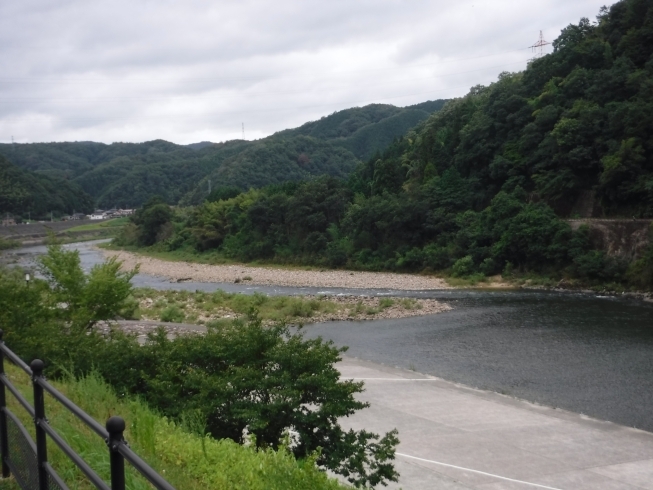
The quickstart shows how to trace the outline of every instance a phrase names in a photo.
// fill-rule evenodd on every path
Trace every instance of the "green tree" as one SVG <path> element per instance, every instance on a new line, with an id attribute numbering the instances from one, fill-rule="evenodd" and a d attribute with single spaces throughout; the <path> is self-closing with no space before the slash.
<path id="1" fill-rule="evenodd" d="M 170 340 L 162 329 L 143 346 L 126 351 L 119 358 L 102 364 L 112 368 L 104 374 L 117 389 L 139 394 L 168 416 L 181 419 L 190 413 L 201 413 L 207 432 L 217 438 L 229 438 L 242 444 L 251 436 L 258 447 L 278 448 L 285 436 L 290 437 L 292 451 L 299 458 L 306 458 L 317 451 L 317 464 L 346 477 L 355 486 L 372 486 L 389 481 L 396 481 L 397 474 L 392 465 L 397 439 L 396 430 L 381 437 L 367 431 L 343 430 L 337 420 L 369 406 L 354 397 L 363 390 L 363 383 L 341 380 L 335 365 L 344 350 L 320 339 L 308 340 L 283 325 L 264 327 L 254 313 L 250 312 L 249 320 L 210 326 L 205 336 L 187 335 Z"/>
<path id="2" fill-rule="evenodd" d="M 124 309 L 132 292 L 131 278 L 137 273 L 138 268 L 128 272 L 120 272 L 121 264 L 115 257 L 93 267 L 87 276 L 83 271 L 80 262 L 79 252 L 66 250 L 59 244 L 48 245 L 48 253 L 40 258 L 40 269 L 47 283 L 42 301 L 54 312 L 54 316 L 72 328 L 89 329 L 99 321 L 114 318 Z"/>
<path id="3" fill-rule="evenodd" d="M 149 246 L 157 242 L 165 225 L 169 223 L 172 218 L 173 214 L 169 206 L 159 197 L 152 197 L 146 202 L 142 208 L 139 208 L 132 218 L 133 223 L 139 226 L 138 241 L 140 245 Z"/>

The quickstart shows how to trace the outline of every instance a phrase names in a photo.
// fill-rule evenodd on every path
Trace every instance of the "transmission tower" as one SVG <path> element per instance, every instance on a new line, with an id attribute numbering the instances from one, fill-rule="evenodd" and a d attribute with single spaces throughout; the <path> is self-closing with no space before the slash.
<path id="1" fill-rule="evenodd" d="M 245 136 L 244 121 L 242 124 L 242 139 L 245 140 Z"/>
<path id="2" fill-rule="evenodd" d="M 537 42 L 532 46 L 531 47 L 532 50 L 535 55 L 533 59 L 536 59 L 543 56 L 544 55 L 544 51 L 543 50 L 544 46 L 551 44 L 551 43 L 544 40 L 543 35 L 543 31 L 540 31 L 540 34 L 538 42 Z"/>

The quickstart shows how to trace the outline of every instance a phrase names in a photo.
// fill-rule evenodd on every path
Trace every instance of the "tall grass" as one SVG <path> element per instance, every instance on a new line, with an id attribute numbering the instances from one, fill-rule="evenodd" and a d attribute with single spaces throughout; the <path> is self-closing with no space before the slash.
<path id="1" fill-rule="evenodd" d="M 258 293 L 251 295 L 235 293 L 229 293 L 219 290 L 213 293 L 180 291 L 159 291 L 146 288 L 134 290 L 134 295 L 137 300 L 143 300 L 147 298 L 152 301 L 148 307 L 142 307 L 134 311 L 133 316 L 137 318 L 146 315 L 150 318 L 158 318 L 164 321 L 180 322 L 187 321 L 194 322 L 200 314 L 209 317 L 213 315 L 221 316 L 227 312 L 244 315 L 254 307 L 263 320 L 280 321 L 289 321 L 305 319 L 324 313 L 333 313 L 344 307 L 332 301 L 322 298 L 306 298 L 295 296 L 277 296 L 271 297 Z"/>
<path id="2" fill-rule="evenodd" d="M 127 421 L 125 438 L 137 453 L 179 490 L 266 489 L 338 489 L 343 487 L 318 469 L 311 460 L 297 461 L 287 451 L 257 450 L 250 447 L 241 446 L 230 440 L 216 440 L 189 430 L 193 424 L 186 424 L 186 429 L 160 416 L 139 400 L 120 397 L 95 373 L 83 378 L 53 383 L 61 392 L 97 420 L 103 422 L 113 415 L 119 415 Z M 68 443 L 105 481 L 109 481 L 109 454 L 105 442 L 51 397 L 46 396 L 46 414 L 50 423 Z M 85 490 L 94 488 L 50 439 L 48 449 L 50 463 L 72 490 Z M 32 387 L 27 375 L 14 366 L 6 366 L 8 378 L 32 402 Z M 142 490 L 153 488 L 134 469 L 128 466 L 127 489 Z M 21 420 L 30 433 L 34 436 L 34 426 L 28 415 L 8 393 L 8 406 Z M 17 487 L 12 480 L 0 481 L 0 490 L 12 490 Z"/>

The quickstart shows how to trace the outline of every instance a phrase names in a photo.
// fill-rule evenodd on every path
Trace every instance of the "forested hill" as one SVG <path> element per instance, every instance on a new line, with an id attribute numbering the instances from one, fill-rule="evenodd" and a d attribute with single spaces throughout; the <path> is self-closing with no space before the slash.
<path id="1" fill-rule="evenodd" d="M 581 277 L 589 280 L 627 282 L 648 288 L 653 286 L 653 247 L 637 261 L 623 257 L 608 257 L 595 247 L 586 228 L 574 232 L 562 218 L 578 215 L 653 218 L 653 0 L 624 0 L 600 12 L 596 23 L 585 19 L 564 29 L 554 43 L 554 52 L 531 62 L 523 73 L 503 73 L 495 84 L 473 88 L 467 96 L 453 101 L 357 169 L 347 182 L 324 179 L 292 187 L 263 189 L 199 206 L 191 216 L 179 217 L 178 231 L 163 244 L 170 249 L 193 247 L 199 251 L 211 250 L 243 260 L 262 259 L 375 269 L 449 270 L 456 275 L 509 273 L 514 270 Z M 318 131 L 318 124 L 303 129 Z"/>
<path id="2" fill-rule="evenodd" d="M 184 146 L 158 140 L 138 144 L 126 143 L 105 144 L 89 142 L 45 143 L 0 145 L 0 153 L 18 166 L 45 176 L 65 179 L 77 184 L 94 198 L 99 207 L 123 206 L 131 207 L 140 205 L 153 195 L 159 195 L 169 203 L 199 203 L 207 196 L 210 178 L 213 187 L 235 186 L 242 189 L 286 181 L 304 179 L 323 174 L 344 177 L 354 169 L 361 159 L 378 151 L 443 105 L 443 101 L 435 101 L 404 108 L 387 105 L 374 105 L 337 112 L 316 122 L 254 142 L 238 140 L 217 144 L 203 142 Z"/>
<path id="3" fill-rule="evenodd" d="M 274 134 L 278 137 L 284 137 L 300 135 L 309 136 L 330 141 L 349 150 L 358 158 L 362 160 L 367 160 L 376 152 L 384 149 L 391 144 L 397 136 L 402 135 L 435 112 L 443 108 L 446 100 L 436 100 L 402 108 L 385 104 L 373 104 L 360 108 L 353 108 L 337 112 L 320 120 L 307 123 L 297 128 L 287 130 Z"/>
<path id="4" fill-rule="evenodd" d="M 22 169 L 12 164 L 0 155 L 0 214 L 4 219 L 6 212 L 26 220 L 30 215 L 32 219 L 49 217 L 51 211 L 57 216 L 77 212 L 91 212 L 93 208 L 93 199 L 74 184 L 58 178 L 51 178 Z"/>
<path id="5" fill-rule="evenodd" d="M 381 193 L 434 196 L 453 187 L 445 182 L 457 182 L 457 209 L 484 209 L 501 190 L 512 195 L 526 194 L 528 202 L 545 202 L 563 216 L 584 212 L 589 214 L 649 217 L 653 215 L 653 7 L 652 0 L 625 0 L 601 11 L 595 23 L 585 19 L 564 29 L 553 44 L 554 52 L 532 62 L 523 73 L 504 74 L 491 86 L 474 88 L 467 96 L 450 104 L 430 119 L 423 130 L 410 134 L 387 152 L 382 160 L 370 162 L 359 175 L 362 184 L 373 184 L 375 194 Z"/>

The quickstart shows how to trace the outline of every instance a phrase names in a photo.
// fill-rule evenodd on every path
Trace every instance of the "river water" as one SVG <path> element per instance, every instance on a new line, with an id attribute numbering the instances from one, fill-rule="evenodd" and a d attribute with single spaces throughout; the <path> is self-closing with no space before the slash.
<path id="1" fill-rule="evenodd" d="M 435 315 L 403 319 L 357 322 L 334 322 L 305 326 L 305 335 L 332 340 L 337 346 L 349 346 L 348 355 L 393 366 L 398 366 L 472 386 L 642 429 L 653 431 L 653 305 L 638 300 L 583 294 L 530 291 L 506 291 L 500 292 L 465 290 L 421 291 L 364 290 L 254 286 L 239 284 L 176 283 L 139 273 L 133 280 L 137 287 L 212 291 L 218 289 L 249 294 L 347 294 L 403 296 L 437 298 L 451 304 L 453 310 Z M 88 270 L 103 259 L 89 242 L 66 246 L 79 250 L 83 267 Z M 22 265 L 29 265 L 35 256 L 44 252 L 45 247 L 33 247 L 12 251 Z"/>

